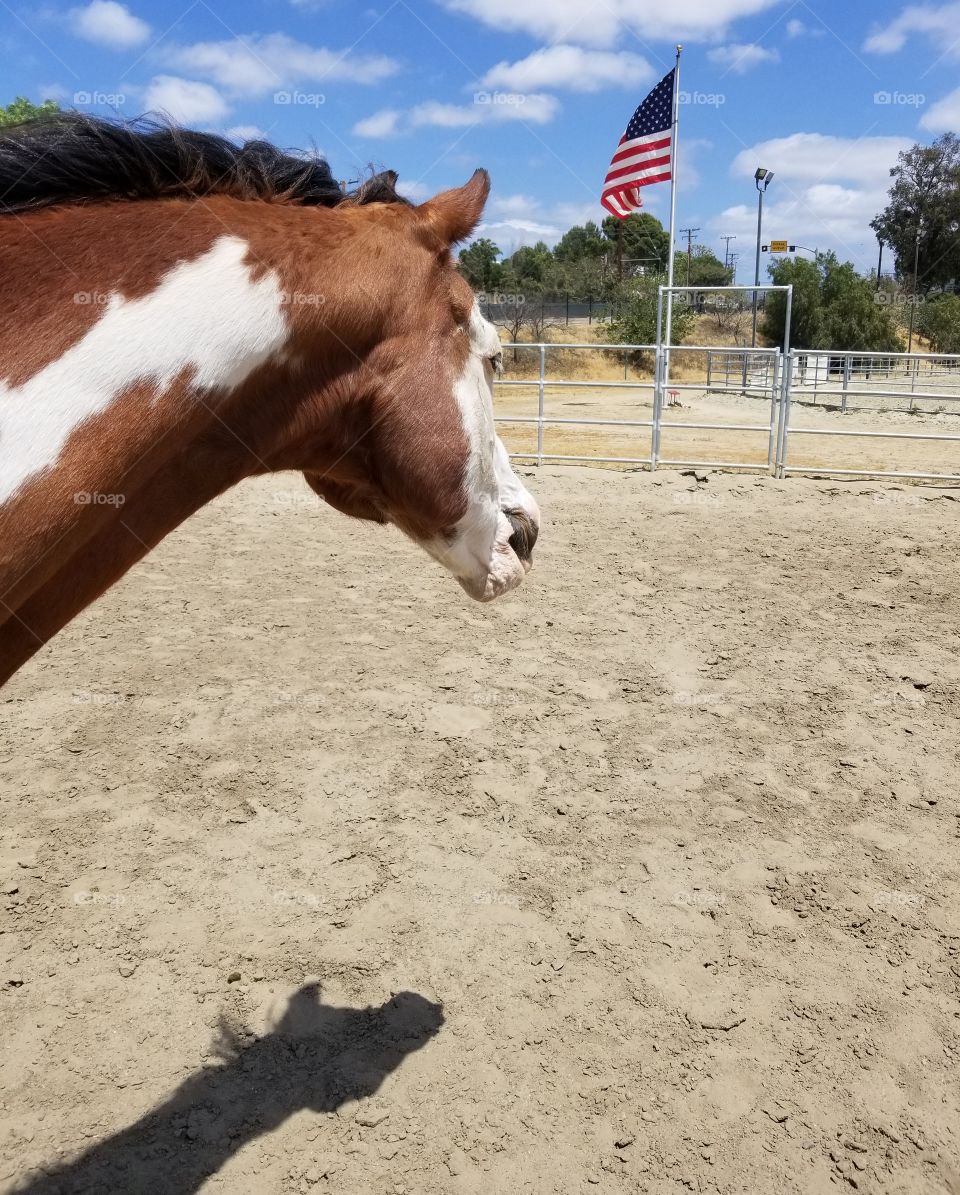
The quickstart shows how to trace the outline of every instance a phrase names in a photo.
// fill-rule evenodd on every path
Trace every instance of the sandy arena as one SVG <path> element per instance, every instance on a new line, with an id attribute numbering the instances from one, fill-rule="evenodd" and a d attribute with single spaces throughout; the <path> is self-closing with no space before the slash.
<path id="1" fill-rule="evenodd" d="M 960 599 L 959 491 L 808 480 L 553 468 L 532 477 L 546 518 L 535 570 L 522 590 L 490 608 L 473 605 L 443 571 L 396 534 L 334 515 L 293 476 L 247 484 L 195 517 L 0 692 L 3 1103 L 0 1186 L 32 1195 L 329 1192 L 385 1195 L 742 1192 L 960 1193 Z"/>

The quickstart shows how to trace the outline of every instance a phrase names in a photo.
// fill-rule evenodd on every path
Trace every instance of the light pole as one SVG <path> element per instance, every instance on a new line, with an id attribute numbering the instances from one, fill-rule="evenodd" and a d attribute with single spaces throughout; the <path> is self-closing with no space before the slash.
<path id="1" fill-rule="evenodd" d="M 756 347 L 758 300 L 758 290 L 760 275 L 760 266 L 762 227 L 763 199 L 766 190 L 774 176 L 773 172 L 760 166 L 755 173 L 755 181 L 758 193 L 758 216 L 755 267 L 755 288 L 753 292 L 752 336 L 751 347 Z"/>

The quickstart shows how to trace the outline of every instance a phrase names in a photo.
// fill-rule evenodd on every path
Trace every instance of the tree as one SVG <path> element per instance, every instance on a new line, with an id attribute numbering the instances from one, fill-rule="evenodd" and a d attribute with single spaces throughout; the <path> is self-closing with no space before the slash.
<path id="1" fill-rule="evenodd" d="M 960 297 L 955 294 L 943 294 L 926 299 L 919 309 L 918 326 L 921 334 L 929 340 L 931 350 L 936 353 L 960 353 Z"/>
<path id="2" fill-rule="evenodd" d="M 834 257 L 825 272 L 822 285 L 823 313 L 819 347 L 848 351 L 853 350 L 887 352 L 900 352 L 904 347 L 891 319 L 889 307 L 877 303 L 875 288 L 865 279 L 859 276 L 850 262 L 839 264 Z"/>
<path id="3" fill-rule="evenodd" d="M 918 276 L 918 291 L 925 294 L 932 288 L 945 287 L 960 278 L 960 141 L 955 133 L 946 133 L 928 146 L 918 144 L 899 154 L 897 164 L 890 170 L 893 180 L 886 208 L 872 221 L 871 226 L 883 242 L 893 248 L 898 278 L 912 282 L 918 229 L 920 230 Z"/>
<path id="4" fill-rule="evenodd" d="M 610 260 L 616 261 L 621 236 L 622 238 L 622 255 L 630 270 L 641 269 L 650 272 L 665 272 L 669 256 L 669 235 L 660 222 L 649 213 L 631 213 L 624 221 L 610 215 L 603 220 L 602 229 L 609 243 Z"/>
<path id="5" fill-rule="evenodd" d="M 819 344 L 822 325 L 822 300 L 820 290 L 822 279 L 819 262 L 806 259 L 782 257 L 777 259 L 769 268 L 770 280 L 776 285 L 793 285 L 791 332 L 791 347 L 812 348 Z M 786 307 L 786 294 L 782 292 L 769 292 L 766 296 L 762 332 L 773 344 L 782 345 L 784 338 Z"/>
<path id="6" fill-rule="evenodd" d="M 655 343 L 656 337 L 658 290 L 658 281 L 655 277 L 647 276 L 624 281 L 615 298 L 616 316 L 607 324 L 607 338 L 609 342 L 638 345 Z M 680 344 L 691 331 L 694 317 L 691 308 L 674 303 L 671 330 L 671 344 Z"/>
<path id="7" fill-rule="evenodd" d="M 24 97 L 18 96 L 13 102 L 5 107 L 0 106 L 0 127 L 6 127 L 14 125 L 59 111 L 59 105 L 53 100 L 44 100 L 39 106 Z"/>
<path id="8" fill-rule="evenodd" d="M 551 280 L 550 275 L 554 261 L 553 255 L 545 242 L 541 241 L 532 246 L 522 246 L 513 253 L 507 263 L 508 270 L 515 283 L 513 289 L 521 292 L 532 291 L 541 292 L 549 287 Z"/>
<path id="9" fill-rule="evenodd" d="M 596 224 L 591 221 L 582 226 L 575 226 L 568 230 L 554 248 L 554 256 L 557 261 L 580 261 L 586 258 L 602 258 L 609 248 L 609 242 Z"/>
<path id="10" fill-rule="evenodd" d="M 690 273 L 689 286 L 726 286 L 731 284 L 732 279 L 731 272 L 707 246 L 699 245 L 693 247 L 690 259 Z M 677 250 L 675 254 L 674 278 L 677 285 L 686 284 L 688 258 L 686 250 Z"/>
<path id="11" fill-rule="evenodd" d="M 871 282 L 857 274 L 851 262 L 840 263 L 834 253 L 820 253 L 815 260 L 781 258 L 770 267 L 770 276 L 776 285 L 794 285 L 790 347 L 801 348 L 889 352 L 901 351 L 903 346 L 891 317 L 889 305 L 877 301 L 878 293 Z M 781 292 L 774 292 L 767 296 L 763 333 L 775 343 L 783 343 L 787 296 Z"/>
<path id="12" fill-rule="evenodd" d="M 476 291 L 493 291 L 500 285 L 503 269 L 498 260 L 502 252 L 489 238 L 480 238 L 461 251 L 458 258 L 461 271 Z"/>

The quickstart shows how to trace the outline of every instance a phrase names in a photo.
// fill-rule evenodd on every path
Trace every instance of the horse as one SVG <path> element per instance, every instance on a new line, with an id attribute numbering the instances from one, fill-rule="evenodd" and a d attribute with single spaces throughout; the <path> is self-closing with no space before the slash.
<path id="1" fill-rule="evenodd" d="M 0 131 L 0 684 L 195 511 L 247 477 L 298 470 L 318 497 L 346 516 L 396 527 L 448 570 L 470 597 L 486 603 L 517 587 L 530 569 L 541 520 L 537 503 L 516 475 L 494 427 L 491 385 L 502 360 L 499 339 L 454 262 L 451 248 L 471 235 L 481 218 L 491 182 L 485 171 L 417 206 L 398 195 L 394 171 L 374 175 L 348 194 L 322 158 L 280 150 L 262 139 L 237 145 L 222 137 L 151 120 L 121 121 L 63 112 Z"/>

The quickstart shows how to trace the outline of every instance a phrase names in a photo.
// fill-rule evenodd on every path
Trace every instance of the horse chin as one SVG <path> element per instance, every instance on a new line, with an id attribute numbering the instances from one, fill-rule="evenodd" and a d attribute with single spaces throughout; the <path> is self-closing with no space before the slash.
<path id="1" fill-rule="evenodd" d="M 498 537 L 493 549 L 493 555 L 485 574 L 456 577 L 461 586 L 468 595 L 479 602 L 488 603 L 519 586 L 533 565 L 529 559 L 521 559 L 514 550 L 510 543 Z"/>

